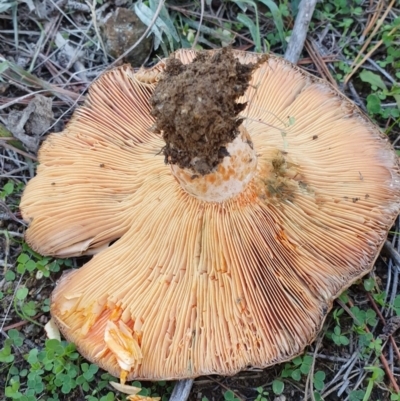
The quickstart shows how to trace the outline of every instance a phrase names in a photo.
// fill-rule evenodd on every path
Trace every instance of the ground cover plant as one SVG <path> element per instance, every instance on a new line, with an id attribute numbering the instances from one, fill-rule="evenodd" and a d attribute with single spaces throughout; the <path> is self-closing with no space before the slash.
<path id="1" fill-rule="evenodd" d="M 44 0 L 0 1 L 0 331 L 0 399 L 21 400 L 121 400 L 126 397 L 108 383 L 115 379 L 81 357 L 73 345 L 63 341 L 45 339 L 44 326 L 49 319 L 49 296 L 63 270 L 80 267 L 87 259 L 54 259 L 35 254 L 22 239 L 25 227 L 18 210 L 19 199 L 27 182 L 35 173 L 37 148 L 48 132 L 61 132 L 76 106 L 82 103 L 88 84 L 111 65 L 117 65 L 126 48 L 118 48 L 109 38 L 117 35 L 107 24 L 107 15 L 118 7 L 133 9 L 142 25 L 138 32 L 132 32 L 130 46 L 148 31 L 147 45 L 140 47 L 131 62 L 148 65 L 182 47 L 206 49 L 230 45 L 237 49 L 284 54 L 298 10 L 299 1 L 246 0 L 172 1 L 97 1 L 89 2 Z M 337 300 L 317 340 L 301 355 L 289 362 L 267 369 L 242 372 L 233 377 L 201 377 L 195 380 L 189 400 L 343 400 L 356 401 L 379 400 L 400 400 L 399 380 L 400 366 L 399 338 L 396 331 L 400 321 L 400 293 L 398 286 L 400 259 L 398 255 L 400 226 L 396 223 L 373 272 L 348 290 Z M 345 93 L 379 125 L 400 152 L 400 7 L 395 1 L 329 0 L 318 3 L 312 19 L 304 49 L 298 64 L 307 70 L 326 79 Z M 143 396 L 158 396 L 168 400 L 174 383 L 164 382 L 133 382 L 132 386 L 141 387 Z"/>

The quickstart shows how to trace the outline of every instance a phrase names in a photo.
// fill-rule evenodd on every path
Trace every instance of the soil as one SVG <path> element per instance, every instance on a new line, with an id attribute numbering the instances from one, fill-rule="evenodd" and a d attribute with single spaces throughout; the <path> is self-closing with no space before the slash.
<path id="1" fill-rule="evenodd" d="M 158 84 L 151 99 L 152 113 L 156 120 L 155 129 L 161 132 L 166 143 L 163 151 L 166 163 L 175 164 L 182 168 L 191 168 L 196 172 L 202 175 L 210 173 L 228 153 L 225 144 L 232 142 L 238 133 L 238 127 L 243 120 L 237 116 L 245 107 L 247 103 L 238 103 L 237 99 L 244 94 L 249 85 L 252 72 L 258 64 L 251 64 L 243 65 L 234 56 L 230 49 L 226 48 L 211 55 L 200 53 L 191 64 L 185 65 L 175 58 L 168 58 L 165 74 Z"/>

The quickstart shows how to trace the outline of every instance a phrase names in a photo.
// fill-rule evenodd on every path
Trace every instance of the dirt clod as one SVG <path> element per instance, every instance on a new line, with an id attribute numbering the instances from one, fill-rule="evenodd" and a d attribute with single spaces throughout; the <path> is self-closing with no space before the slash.
<path id="1" fill-rule="evenodd" d="M 245 108 L 246 103 L 238 103 L 237 99 L 244 94 L 248 87 L 252 72 L 257 65 L 253 64 L 242 65 L 234 56 L 230 49 L 226 48 L 211 55 L 204 53 L 200 53 L 191 64 L 185 65 L 178 60 L 173 58 L 168 59 L 165 74 L 158 84 L 151 99 L 152 113 L 156 120 L 155 127 L 157 131 L 162 132 L 166 145 L 163 150 L 166 163 L 178 165 L 182 168 L 190 168 L 203 175 L 212 171 L 227 154 L 225 145 L 233 141 L 238 133 L 238 127 L 242 121 L 237 115 Z"/>

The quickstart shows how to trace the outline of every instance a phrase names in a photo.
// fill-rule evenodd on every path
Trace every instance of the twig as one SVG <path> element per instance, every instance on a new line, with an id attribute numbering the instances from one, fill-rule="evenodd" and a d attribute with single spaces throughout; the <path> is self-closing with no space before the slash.
<path id="1" fill-rule="evenodd" d="M 107 52 L 104 45 L 97 22 L 96 11 L 96 0 L 93 0 L 91 5 L 88 0 L 86 0 L 87 5 L 89 6 L 91 11 L 93 24 L 95 31 L 105 58 L 107 61 Z"/>
<path id="2" fill-rule="evenodd" d="M 210 380 L 216 383 L 220 386 L 224 388 L 224 389 L 228 391 L 232 391 L 231 389 L 219 381 L 210 376 L 207 376 Z M 236 399 L 240 401 L 244 401 L 241 397 L 236 394 L 235 395 Z"/>
<path id="3" fill-rule="evenodd" d="M 366 61 L 379 72 L 383 75 L 393 84 L 395 84 L 397 81 L 383 68 L 378 65 L 373 59 L 369 58 Z"/>
<path id="4" fill-rule="evenodd" d="M 322 399 L 324 399 L 329 395 L 341 387 L 343 384 L 344 383 L 340 382 L 330 389 L 326 391 L 326 392 L 321 395 Z M 348 378 L 349 381 L 358 375 L 358 373 L 357 372 Z M 352 390 L 354 390 L 353 388 Z"/>
<path id="5" fill-rule="evenodd" d="M 176 383 L 173 390 L 170 398 L 169 401 L 184 401 L 188 399 L 194 380 L 192 379 L 188 379 L 184 380 L 181 380 Z"/>
<path id="6" fill-rule="evenodd" d="M 397 267 L 400 268 L 400 255 L 393 246 L 388 240 L 386 240 L 383 247 L 384 251 L 388 253 L 389 255 L 394 261 Z"/>
<path id="7" fill-rule="evenodd" d="M 346 370 L 351 370 L 354 363 L 357 359 L 358 355 L 357 353 L 353 353 L 353 355 L 348 359 L 344 361 L 343 360 L 344 365 L 342 365 L 338 372 L 337 372 L 333 378 L 329 383 L 325 384 L 324 388 L 325 390 L 329 388 L 332 384 L 335 384 L 335 388 L 340 388 L 341 386 L 342 385 L 336 386 L 336 384 L 341 376 L 342 377 L 346 374 Z M 345 372 L 345 374 L 342 373 Z"/>
<path id="8" fill-rule="evenodd" d="M 192 49 L 195 49 L 196 46 L 199 38 L 201 25 L 202 25 L 204 15 L 204 11 L 205 7 L 204 6 L 205 0 L 201 0 L 201 12 L 199 24 L 198 30 L 197 30 L 195 38 L 192 45 Z"/>
<path id="9" fill-rule="evenodd" d="M 321 56 L 321 60 L 322 60 L 325 62 L 333 62 L 340 61 L 340 60 L 337 56 L 332 54 L 332 55 Z M 304 57 L 297 62 L 297 65 L 310 64 L 314 62 L 314 60 L 310 57 Z"/>
<path id="10" fill-rule="evenodd" d="M 45 90 L 37 90 L 39 91 L 32 92 L 14 99 L 0 106 L 0 111 L 15 104 L 23 103 L 22 101 L 26 99 L 27 99 L 30 101 L 33 97 L 33 95 L 44 93 L 47 91 Z M 0 61 L 1 63 L 1 59 Z"/>
<path id="11" fill-rule="evenodd" d="M 18 219 L 8 206 L 4 201 L 0 200 L 0 208 L 4 210 L 8 214 L 9 218 L 18 223 L 24 226 L 28 226 L 27 225 L 23 220 Z M 0 231 L 0 233 L 4 233 L 4 231 Z"/>
<path id="12" fill-rule="evenodd" d="M 35 161 L 37 161 L 37 159 L 35 156 L 21 150 L 5 142 L 0 140 L 0 147 L 4 147 L 4 148 L 12 150 L 19 154 L 20 154 L 31 159 Z"/>
<path id="13" fill-rule="evenodd" d="M 353 320 L 356 325 L 359 326 L 361 325 L 361 323 L 357 318 L 346 304 L 338 298 L 338 299 L 335 300 L 347 313 Z"/>
<path id="14" fill-rule="evenodd" d="M 23 166 L 22 166 L 7 172 L 3 174 L 0 174 L 0 177 L 3 178 L 8 177 L 12 177 L 14 174 L 19 173 L 28 169 L 30 167 L 27 165 Z"/>
<path id="15" fill-rule="evenodd" d="M 8 269 L 8 258 L 10 251 L 10 236 L 8 230 L 2 230 L 0 233 L 4 235 L 5 239 L 4 258 L 4 263 L 3 267 L 4 267 L 3 271 L 3 275 L 5 275 Z"/>
<path id="16" fill-rule="evenodd" d="M 315 349 L 314 351 L 312 364 L 309 373 L 308 373 L 305 387 L 305 391 L 304 400 L 307 400 L 309 396 L 308 395 L 308 390 L 310 390 L 311 400 L 315 401 L 315 398 L 313 390 L 314 384 L 314 375 L 315 365 L 317 354 L 317 352 L 322 342 L 323 336 L 323 334 L 320 334 L 317 343 L 316 341 Z"/>
<path id="17" fill-rule="evenodd" d="M 291 37 L 290 38 L 287 49 L 285 53 L 285 59 L 295 64 L 296 64 L 298 60 L 303 49 L 304 44 L 306 37 L 308 29 L 315 7 L 317 0 L 301 0 L 298 11 Z"/>
<path id="18" fill-rule="evenodd" d="M 361 99 L 352 82 L 350 80 L 348 83 L 348 87 L 354 99 L 352 100 L 365 112 L 367 112 L 365 105 Z"/>
<path id="19" fill-rule="evenodd" d="M 383 15 L 376 25 L 373 31 L 364 44 L 357 55 L 352 64 L 351 67 L 354 67 L 352 71 L 345 77 L 344 82 L 345 86 L 349 80 L 359 68 L 372 53 L 379 47 L 380 47 L 383 42 L 382 40 L 378 41 L 368 53 L 363 57 L 361 61 L 357 62 L 360 57 L 368 46 L 379 29 L 384 22 L 388 13 L 393 6 L 396 0 L 392 0 L 390 4 L 387 7 Z M 388 37 L 389 36 L 396 31 L 397 27 L 395 27 L 388 33 Z"/>
<path id="20" fill-rule="evenodd" d="M 364 42 L 366 36 L 373 26 L 378 18 L 383 6 L 385 2 L 384 0 L 382 1 L 378 1 L 378 4 L 374 13 L 372 17 L 369 14 L 367 24 L 358 42 L 360 44 Z M 374 0 L 370 0 L 370 7 L 372 7 L 373 1 Z"/>
<path id="21" fill-rule="evenodd" d="M 312 40 L 306 40 L 305 42 L 305 46 L 310 56 L 317 68 L 320 75 L 337 88 L 337 83 L 331 74 L 325 63 L 322 58 L 314 41 Z"/>
<path id="22" fill-rule="evenodd" d="M 387 360 L 383 354 L 382 352 L 379 356 L 379 358 L 388 377 L 392 385 L 394 390 L 398 393 L 400 392 L 400 389 L 393 375 L 392 371 L 391 371 Z M 343 302 L 338 299 L 335 301 L 340 304 L 343 309 L 345 309 L 348 314 L 353 318 L 354 322 L 358 325 L 360 324 L 357 319 L 347 306 Z M 365 330 L 367 333 L 371 333 L 371 332 L 366 324 L 365 326 Z M 349 302 L 350 306 L 354 306 L 350 300 Z"/>
<path id="23" fill-rule="evenodd" d="M 356 356 L 347 368 L 343 376 L 342 377 L 343 385 L 338 389 L 337 396 L 340 397 L 348 387 L 348 383 L 350 382 L 350 378 L 349 380 L 350 375 L 353 371 L 354 366 L 358 361 L 358 354 L 357 351 L 354 355 Z M 356 375 L 358 374 L 356 371 Z"/>
<path id="24" fill-rule="evenodd" d="M 90 42 L 94 44 L 95 45 L 97 45 L 97 43 L 87 34 L 82 30 L 79 27 L 59 6 L 54 0 L 50 0 L 50 1 L 64 18 L 75 27 L 78 31 L 82 33 L 83 36 Z"/>
<path id="25" fill-rule="evenodd" d="M 219 27 L 224 26 L 220 24 L 225 22 L 229 23 L 233 22 L 231 20 L 222 18 L 212 15 L 204 15 L 204 19 L 207 19 L 211 23 Z M 177 11 L 187 16 L 201 16 L 201 13 L 195 12 L 196 11 L 187 10 L 181 7 L 170 5 L 166 5 L 167 8 L 173 10 Z M 249 47 L 254 46 L 254 42 L 250 39 L 243 35 L 227 27 L 223 28 L 231 33 L 233 33 L 237 37 L 249 43 Z M 198 27 L 193 20 L 193 24 L 189 26 L 196 28 Z M 204 30 L 205 26 L 201 26 L 202 31 L 208 33 Z M 213 20 L 218 20 L 216 21 Z"/>
<path id="26" fill-rule="evenodd" d="M 339 363 L 337 362 L 346 363 L 349 361 L 349 358 L 345 358 L 336 356 L 331 356 L 318 353 L 320 354 L 316 354 L 316 358 L 318 358 L 328 360 L 332 362 Z M 314 354 L 314 352 L 307 352 L 307 355 L 313 356 Z"/>
<path id="27" fill-rule="evenodd" d="M 2 72 L 2 76 L 6 78 L 10 82 L 14 85 L 18 86 L 19 84 L 23 84 L 27 86 L 34 87 L 39 87 L 45 91 L 49 91 L 62 100 L 68 104 L 72 103 L 79 95 L 74 92 L 64 89 L 58 87 L 29 73 L 14 63 L 7 61 L 2 57 L 0 55 L 0 62 L 7 62 L 7 68 Z M 0 109 L 7 107 L 9 104 L 0 107 Z M 24 91 L 28 91 L 28 88 L 22 87 Z M 34 93 L 39 93 L 44 91 L 37 91 Z"/>
<path id="28" fill-rule="evenodd" d="M 22 321 L 17 322 L 9 325 L 2 328 L 2 331 L 5 332 L 11 329 L 13 329 L 21 327 L 30 322 L 26 320 L 22 320 Z M 42 316 L 45 313 L 40 313 L 38 314 L 31 319 L 36 319 Z"/>
<path id="29" fill-rule="evenodd" d="M 81 61 L 78 59 L 82 56 L 80 51 L 69 43 L 68 39 L 67 41 L 58 31 L 55 38 L 55 44 L 67 58 L 69 62 L 67 68 L 71 64 L 73 64 L 75 70 L 78 76 L 82 82 L 88 82 L 87 78 L 84 72 L 85 68 Z"/>
<path id="30" fill-rule="evenodd" d="M 386 321 L 381 312 L 377 306 L 372 296 L 367 292 L 367 296 L 373 308 L 377 314 L 384 326 L 386 326 Z M 389 338 L 396 353 L 398 360 L 399 362 L 400 360 L 400 352 L 394 339 L 392 335 L 389 335 Z"/>
<path id="31" fill-rule="evenodd" d="M 91 10 L 91 6 L 86 4 L 83 4 L 79 2 L 75 1 L 68 1 L 68 7 L 70 10 L 74 10 L 84 12 L 90 12 Z"/>

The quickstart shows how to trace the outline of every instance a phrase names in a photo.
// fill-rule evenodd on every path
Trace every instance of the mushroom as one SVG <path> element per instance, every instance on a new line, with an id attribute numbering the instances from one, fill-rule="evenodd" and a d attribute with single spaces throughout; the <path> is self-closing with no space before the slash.
<path id="1" fill-rule="evenodd" d="M 27 186 L 21 204 L 22 215 L 30 224 L 25 239 L 36 252 L 62 257 L 94 254 L 93 258 L 81 268 L 62 275 L 52 296 L 51 312 L 65 338 L 73 342 L 85 357 L 124 381 L 132 378 L 152 380 L 189 378 L 209 374 L 231 375 L 249 366 L 262 368 L 294 357 L 315 339 L 336 296 L 372 269 L 386 235 L 399 211 L 400 178 L 397 158 L 385 136 L 354 104 L 328 84 L 280 58 L 227 50 L 207 53 L 182 50 L 152 68 L 135 71 L 126 65 L 106 73 L 92 85 L 85 105 L 78 110 L 63 133 L 50 135 L 40 150 L 37 176 Z"/>

